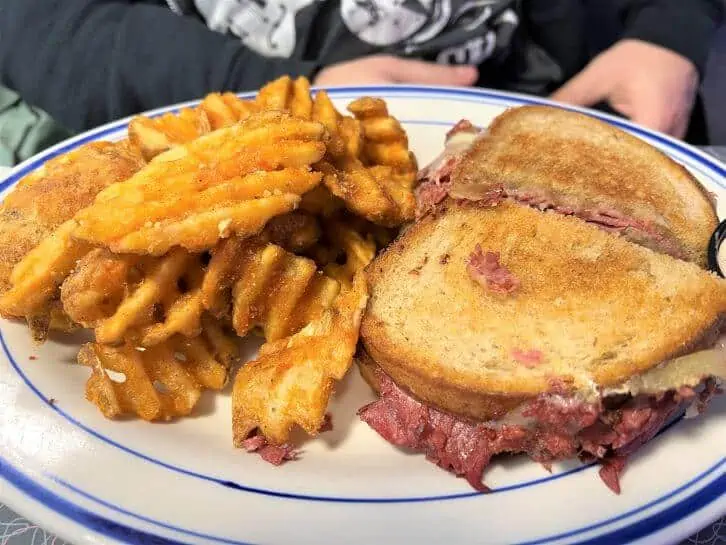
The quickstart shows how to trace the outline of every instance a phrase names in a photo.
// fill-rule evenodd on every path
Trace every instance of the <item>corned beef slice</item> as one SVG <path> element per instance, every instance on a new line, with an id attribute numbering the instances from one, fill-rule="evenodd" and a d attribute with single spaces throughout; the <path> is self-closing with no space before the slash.
<path id="1" fill-rule="evenodd" d="M 298 453 L 293 446 L 288 444 L 278 445 L 270 445 L 262 434 L 257 433 L 245 439 L 242 446 L 248 452 L 257 452 L 265 461 L 275 465 L 280 465 L 286 461 L 296 459 Z"/>
<path id="2" fill-rule="evenodd" d="M 515 291 L 519 285 L 519 281 L 511 272 L 511 271 L 501 264 L 499 253 L 495 252 L 484 252 L 478 243 L 467 261 L 467 271 L 470 277 L 477 282 L 483 287 L 495 293 L 507 294 Z"/>
<path id="3" fill-rule="evenodd" d="M 426 457 L 443 468 L 465 478 L 477 490 L 488 490 L 482 482 L 483 472 L 493 456 L 502 453 L 525 453 L 538 462 L 545 464 L 578 456 L 585 460 L 599 460 L 603 465 L 599 476 L 614 493 L 620 493 L 619 476 L 624 468 L 626 458 L 655 435 L 670 419 L 694 400 L 695 392 L 670 392 L 657 396 L 622 396 L 620 400 L 608 399 L 605 407 L 602 403 L 587 403 L 557 395 L 542 395 L 524 406 L 521 416 L 530 419 L 531 425 L 520 425 L 473 423 L 423 404 L 402 390 L 383 371 L 379 371 L 380 398 L 359 410 L 359 416 L 385 439 L 395 445 L 409 448 L 425 453 Z M 706 381 L 707 392 L 713 390 Z"/>
<path id="4" fill-rule="evenodd" d="M 566 206 L 558 202 L 557 198 L 540 189 L 507 189 L 501 186 L 489 192 L 498 195 L 498 200 L 509 199 L 518 203 L 542 210 L 548 210 L 565 215 L 574 215 L 585 221 L 593 224 L 604 230 L 621 234 L 626 233 L 642 245 L 681 259 L 685 257 L 684 251 L 677 242 L 658 232 L 654 226 L 627 216 L 616 209 L 601 207 L 591 208 Z M 420 171 L 418 178 L 419 184 L 415 191 L 417 202 L 417 217 L 424 215 L 445 199 L 452 187 L 451 175 L 468 147 L 466 143 L 457 143 L 448 148 L 431 163 Z M 475 134 L 479 131 L 466 120 L 460 120 L 446 135 L 447 144 L 454 135 L 463 132 Z M 491 200 L 491 194 L 484 198 L 485 204 L 496 204 L 496 200 Z"/>

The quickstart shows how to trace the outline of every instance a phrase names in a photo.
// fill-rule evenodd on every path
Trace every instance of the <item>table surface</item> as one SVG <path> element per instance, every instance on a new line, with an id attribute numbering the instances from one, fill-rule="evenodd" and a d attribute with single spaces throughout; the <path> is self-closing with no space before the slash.
<path id="1" fill-rule="evenodd" d="M 65 545 L 66 542 L 46 531 L 41 527 L 16 513 L 0 502 L 0 545 Z M 726 544 L 726 516 L 707 528 L 682 543 L 684 544 L 707 545 L 719 545 Z M 708 147 L 703 149 L 720 158 L 726 163 L 726 147 Z M 8 169 L 0 167 L 0 179 Z"/>

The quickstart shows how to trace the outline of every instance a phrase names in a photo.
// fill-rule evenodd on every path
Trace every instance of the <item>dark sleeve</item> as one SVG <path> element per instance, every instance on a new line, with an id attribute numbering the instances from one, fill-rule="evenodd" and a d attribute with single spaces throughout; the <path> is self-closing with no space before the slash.
<path id="1" fill-rule="evenodd" d="M 115 0 L 0 0 L 0 80 L 29 102 L 42 108 L 68 128 L 81 130 L 144 110 L 200 97 L 211 91 L 254 89 L 282 74 L 309 75 L 316 69 L 313 63 L 278 59 L 266 59 L 244 47 L 238 39 L 211 31 L 198 19 L 174 15 L 166 6 Z"/>
<path id="2" fill-rule="evenodd" d="M 663 46 L 691 60 L 702 74 L 710 49 L 713 37 L 724 16 L 724 0 L 618 0 L 625 27 L 625 38 L 639 39 Z"/>

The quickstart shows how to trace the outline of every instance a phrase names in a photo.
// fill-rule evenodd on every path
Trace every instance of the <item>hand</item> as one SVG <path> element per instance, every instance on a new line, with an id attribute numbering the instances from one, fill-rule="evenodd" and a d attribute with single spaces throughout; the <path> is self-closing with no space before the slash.
<path id="1" fill-rule="evenodd" d="M 587 67 L 551 96 L 555 100 L 582 106 L 590 106 L 606 100 L 614 109 L 638 123 L 681 139 L 686 134 L 699 83 L 697 69 L 691 61 L 672 51 L 643 41 L 627 39 L 619 42 L 593 59 Z"/>
<path id="2" fill-rule="evenodd" d="M 461 86 L 469 86 L 475 83 L 478 78 L 478 70 L 472 66 L 451 66 L 428 62 L 383 55 L 375 55 L 362 58 L 329 66 L 320 71 L 313 83 L 320 86 L 346 85 L 357 84 L 384 84 L 401 83 Z"/>

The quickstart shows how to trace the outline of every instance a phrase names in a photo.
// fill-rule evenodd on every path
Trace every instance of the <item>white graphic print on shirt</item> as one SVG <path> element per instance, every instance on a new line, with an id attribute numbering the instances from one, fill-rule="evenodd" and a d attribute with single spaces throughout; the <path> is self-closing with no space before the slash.
<path id="1" fill-rule="evenodd" d="M 437 54 L 437 61 L 444 64 L 463 63 L 480 64 L 492 55 L 496 46 L 499 27 L 506 25 L 516 29 L 520 20 L 513 9 L 504 9 L 513 2 L 503 0 L 342 0 L 341 17 L 350 31 L 363 41 L 376 46 L 387 46 L 402 43 L 407 54 L 414 54 L 425 47 L 426 43 L 444 34 L 473 34 L 452 45 L 445 44 Z"/>
<path id="2" fill-rule="evenodd" d="M 290 57 L 294 50 L 296 42 L 295 15 L 299 11 L 318 0 L 195 0 L 197 8 L 206 20 L 210 29 L 224 33 L 228 32 L 238 36 L 247 47 L 264 56 L 271 57 Z"/>
<path id="3" fill-rule="evenodd" d="M 448 64 L 480 64 L 490 57 L 498 46 L 507 47 L 514 31 L 519 26 L 519 18 L 512 7 L 516 0 L 340 0 L 340 16 L 346 28 L 362 42 L 397 54 L 434 56 L 438 62 Z M 295 16 L 301 10 L 316 2 L 323 2 L 328 0 L 194 0 L 198 9 L 212 30 L 237 35 L 247 47 L 266 57 L 290 57 L 295 50 L 296 44 Z"/>

